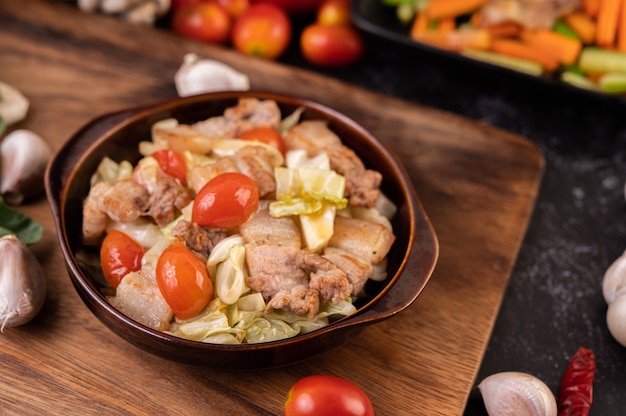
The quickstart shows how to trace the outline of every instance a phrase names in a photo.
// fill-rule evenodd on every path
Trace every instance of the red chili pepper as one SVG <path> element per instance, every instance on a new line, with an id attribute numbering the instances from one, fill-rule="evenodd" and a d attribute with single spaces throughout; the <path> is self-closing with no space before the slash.
<path id="1" fill-rule="evenodd" d="M 592 350 L 584 348 L 580 348 L 572 358 L 564 374 L 559 391 L 558 402 L 558 416 L 587 416 L 592 403 L 592 388 L 596 367 L 595 358 Z"/>

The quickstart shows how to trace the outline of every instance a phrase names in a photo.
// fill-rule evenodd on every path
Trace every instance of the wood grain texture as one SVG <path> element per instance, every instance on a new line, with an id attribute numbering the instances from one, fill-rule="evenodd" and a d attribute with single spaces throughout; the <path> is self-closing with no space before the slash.
<path id="1" fill-rule="evenodd" d="M 157 358 L 127 343 L 103 326 L 84 305 L 72 287 L 61 257 L 48 204 L 43 198 L 20 209 L 46 226 L 43 241 L 32 248 L 47 272 L 49 290 L 43 312 L 27 326 L 7 330 L 0 337 L 0 407 L 5 414 L 142 414 L 281 415 L 283 399 L 291 384 L 304 375 L 324 373 L 348 378 L 368 392 L 378 415 L 461 415 L 471 390 L 536 199 L 544 165 L 542 154 L 526 139 L 452 115 L 374 93 L 311 73 L 179 38 L 156 29 L 137 27 L 101 15 L 87 15 L 59 2 L 0 0 L 0 79 L 17 87 L 32 101 L 28 118 L 18 126 L 40 133 L 56 150 L 79 128 L 98 115 L 133 106 L 147 104 L 177 96 L 172 79 L 186 52 L 220 60 L 249 74 L 253 88 L 300 95 L 339 109 L 366 127 L 396 150 L 407 167 L 440 241 L 440 259 L 432 279 L 416 302 L 399 316 L 368 328 L 341 347 L 304 362 L 279 369 L 240 373 L 195 368 Z"/>

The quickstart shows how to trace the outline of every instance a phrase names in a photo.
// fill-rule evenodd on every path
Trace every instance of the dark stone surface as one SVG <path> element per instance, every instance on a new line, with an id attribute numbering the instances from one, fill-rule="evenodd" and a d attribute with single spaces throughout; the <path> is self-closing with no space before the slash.
<path id="1" fill-rule="evenodd" d="M 572 355 L 581 347 L 592 349 L 596 355 L 597 369 L 594 385 L 594 401 L 590 415 L 626 415 L 626 349 L 614 341 L 607 328 L 605 318 L 607 306 L 602 296 L 601 281 L 607 268 L 626 248 L 626 203 L 624 193 L 626 174 L 626 99 L 600 96 L 509 72 L 470 64 L 367 36 L 367 55 L 357 64 L 347 69 L 322 69 L 309 66 L 294 47 L 280 60 L 284 63 L 310 69 L 377 91 L 481 121 L 526 137 L 536 143 L 546 157 L 546 169 L 535 211 L 507 289 L 503 303 L 477 379 L 502 371 L 517 371 L 529 373 L 541 379 L 557 394 L 562 375 Z M 465 415 L 486 415 L 479 394 L 470 399 Z"/>

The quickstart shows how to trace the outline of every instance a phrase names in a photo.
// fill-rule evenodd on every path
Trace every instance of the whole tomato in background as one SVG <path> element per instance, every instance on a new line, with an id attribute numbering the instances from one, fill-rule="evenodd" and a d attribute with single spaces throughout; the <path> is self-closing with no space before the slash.
<path id="1" fill-rule="evenodd" d="M 315 375 L 302 378 L 291 387 L 284 405 L 284 416 L 321 416 L 325 415 L 342 416 L 374 416 L 374 411 L 370 400 L 365 392 L 357 385 L 343 378 L 325 375 Z"/>
<path id="2" fill-rule="evenodd" d="M 350 0 L 325 0 L 319 7 L 317 10 L 317 23 L 324 25 L 336 25 L 347 26 L 351 24 L 351 15 Z"/>
<path id="3" fill-rule="evenodd" d="M 267 3 L 275 5 L 281 8 L 289 13 L 299 13 L 312 12 L 316 10 L 323 0 L 251 0 L 253 4 L 258 4 Z"/>
<path id="4" fill-rule="evenodd" d="M 209 1 L 211 2 L 200 2 L 196 4 L 191 4 L 183 5 L 173 10 L 172 21 L 171 25 L 174 32 L 182 36 L 213 44 L 225 44 L 229 39 L 232 23 L 232 19 L 227 10 L 217 2 Z"/>
<path id="5" fill-rule="evenodd" d="M 338 67 L 350 65 L 356 61 L 362 56 L 364 49 L 363 42 L 357 30 L 350 26 L 324 25 L 316 23 L 306 27 L 302 32 L 300 41 L 301 51 L 303 55 L 309 62 L 319 66 L 332 67 Z"/>
<path id="6" fill-rule="evenodd" d="M 241 15 L 250 5 L 250 0 L 216 0 L 218 4 L 220 4 L 229 14 L 231 17 L 235 18 Z"/>
<path id="7" fill-rule="evenodd" d="M 253 4 L 248 8 L 235 20 L 232 31 L 232 36 L 231 40 L 234 48 L 239 52 L 244 54 L 257 56 L 263 58 L 272 60 L 277 58 L 285 51 L 289 44 L 291 39 L 292 29 L 291 22 L 286 12 L 279 7 L 271 4 Z"/>

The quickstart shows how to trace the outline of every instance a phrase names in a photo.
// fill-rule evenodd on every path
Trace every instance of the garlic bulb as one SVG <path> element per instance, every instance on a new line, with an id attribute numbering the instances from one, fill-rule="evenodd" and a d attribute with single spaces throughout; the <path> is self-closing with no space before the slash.
<path id="1" fill-rule="evenodd" d="M 478 386 L 488 413 L 491 416 L 557 416 L 557 403 L 553 394 L 544 382 L 531 375 L 518 372 L 502 372 L 490 376 L 484 379 Z"/>
<path id="2" fill-rule="evenodd" d="M 607 316 L 606 315 L 608 329 L 613 337 L 622 345 L 626 347 L 626 251 L 612 263 L 606 271 L 602 281 L 602 289 L 604 298 L 608 305 Z"/>
<path id="3" fill-rule="evenodd" d="M 29 107 L 29 102 L 23 94 L 15 88 L 10 85 L 0 81 L 0 118 L 3 119 L 7 126 L 18 122 L 25 118 Z"/>
<path id="4" fill-rule="evenodd" d="M 47 165 L 52 156 L 52 151 L 48 144 L 41 137 L 29 130 L 20 129 L 14 131 L 5 137 L 0 144 L 1 169 L 0 184 L 0 193 L 8 204 L 17 205 L 21 204 L 23 200 L 40 194 L 44 189 L 44 176 Z"/>
<path id="5" fill-rule="evenodd" d="M 44 304 L 46 291 L 46 281 L 44 271 L 37 259 L 27 246 L 25 245 L 14 235 L 6 235 L 0 239 L 0 331 L 4 331 L 4 327 L 13 327 L 22 325 L 32 320 L 39 312 Z"/>
<path id="6" fill-rule="evenodd" d="M 185 54 L 183 63 L 175 75 L 174 80 L 178 94 L 182 97 L 215 91 L 238 90 L 246 90 L 250 89 L 250 83 L 248 77 L 244 74 L 221 62 L 207 59 L 201 59 L 193 53 Z"/>

